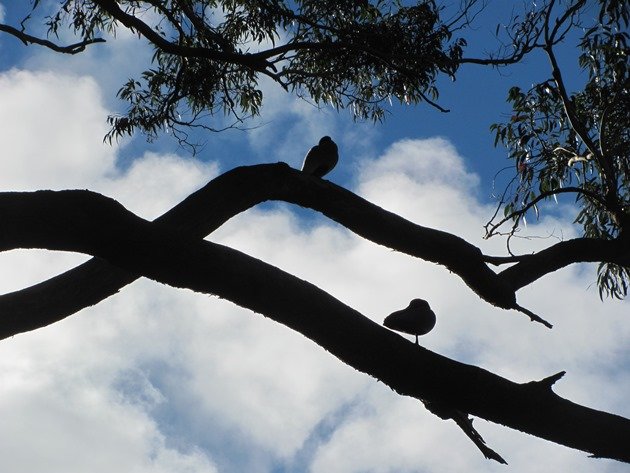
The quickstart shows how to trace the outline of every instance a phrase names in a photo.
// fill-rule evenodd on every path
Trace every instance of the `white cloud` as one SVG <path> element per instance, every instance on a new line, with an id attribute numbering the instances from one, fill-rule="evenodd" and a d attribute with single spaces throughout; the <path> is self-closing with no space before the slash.
<path id="1" fill-rule="evenodd" d="M 118 354 L 104 353 L 102 342 L 94 344 L 95 340 L 89 333 L 89 325 L 85 325 L 83 335 L 62 325 L 24 337 L 7 340 L 0 349 L 2 356 L 0 370 L 2 377 L 0 411 L 3 421 L 0 426 L 0 435 L 3 439 L 0 449 L 2 471 L 23 472 L 37 471 L 60 472 L 154 471 L 207 472 L 216 471 L 211 461 L 197 450 L 181 451 L 168 447 L 154 420 L 140 406 L 126 403 L 112 387 L 113 377 L 125 367 L 126 360 Z"/>
<path id="2" fill-rule="evenodd" d="M 170 471 L 271 471 L 278 465 L 314 471 L 492 471 L 505 468 L 487 462 L 452 422 L 443 422 L 428 414 L 417 401 L 396 396 L 374 380 L 352 370 L 302 336 L 228 302 L 139 280 L 117 295 L 56 325 L 0 342 L 0 471 Z M 212 239 L 234 246 L 311 281 L 377 321 L 415 297 L 427 298 L 438 315 L 437 328 L 422 340 L 427 347 L 451 357 L 482 366 L 519 381 L 537 380 L 565 368 L 568 376 L 557 383 L 557 391 L 579 402 L 629 416 L 623 395 L 630 379 L 627 369 L 628 302 L 601 304 L 591 288 L 593 272 L 570 267 L 540 280 L 518 297 L 557 325 L 551 332 L 516 313 L 498 310 L 479 300 L 458 278 L 439 266 L 416 260 L 365 241 L 320 217 L 305 226 L 284 207 L 272 210 L 253 209 L 227 223 Z M 88 187 L 119 198 L 126 206 L 151 219 L 216 175 L 217 165 L 191 162 L 172 155 L 145 154 L 124 172 L 115 167 L 117 149 L 102 145 L 104 109 L 98 88 L 91 79 L 78 77 L 67 87 L 67 76 L 11 71 L 0 79 L 0 97 L 20 119 L 3 121 L 3 155 L 3 188 Z M 482 221 L 490 209 L 477 201 L 477 180 L 447 140 L 401 140 L 356 173 L 356 190 L 367 198 L 422 225 L 445 229 L 480 243 Z M 540 465 L 555 470 L 621 472 L 622 465 L 586 459 L 586 455 L 481 421 L 475 423 L 490 445 L 507 458 L 512 472 L 527 472 Z M 3 256 L 0 280 L 4 291 L 55 272 L 70 262 L 56 263 L 51 254 L 34 254 L 24 265 L 21 252 Z M 542 234 L 566 222 L 547 218 L 529 229 Z M 500 252 L 501 242 L 483 242 L 485 251 Z"/>
<path id="3" fill-rule="evenodd" d="M 90 182 L 107 174 L 113 170 L 115 149 L 102 143 L 102 139 L 107 130 L 105 120 L 107 112 L 101 105 L 101 94 L 95 81 L 88 77 L 12 70 L 0 75 L 0 101 L 3 111 L 0 117 L 0 139 L 3 144 L 2 172 L 0 176 L 0 188 L 6 190 L 57 189 L 77 187 L 86 182 Z"/>
<path id="4" fill-rule="evenodd" d="M 204 163 L 172 154 L 159 154 L 152 152 L 147 152 L 141 157 L 134 160 L 130 167 L 124 171 L 95 182 L 93 189 L 118 200 L 131 211 L 148 219 L 154 219 L 178 203 L 195 190 L 203 185 L 218 174 L 218 166 L 214 162 Z"/>
<path id="5" fill-rule="evenodd" d="M 108 314 L 108 304 L 122 300 L 125 306 L 114 308 L 127 324 L 134 314 L 149 311 L 155 298 L 149 294 L 145 300 L 137 288 L 130 298 L 120 297 L 105 302 L 99 309 L 106 317 L 79 316 L 40 331 L 6 340 L 1 345 L 0 376 L 3 380 L 0 406 L 2 447 L 0 470 L 16 472 L 39 471 L 120 471 L 209 472 L 216 471 L 213 459 L 191 443 L 172 448 L 173 440 L 163 434 L 151 411 L 165 401 L 151 381 L 135 385 L 132 393 L 127 393 L 119 382 L 129 373 L 137 373 L 140 379 L 145 372 L 136 365 L 152 358 L 152 353 L 138 349 L 143 356 L 124 356 L 133 353 L 134 342 L 117 335 L 121 320 Z M 2 158 L 2 185 L 5 189 L 86 188 L 103 191 L 118 198 L 136 212 L 151 218 L 165 211 L 216 174 L 216 166 L 178 159 L 172 155 L 145 154 L 125 172 L 115 169 L 116 147 L 102 144 L 105 114 L 98 86 L 91 78 L 14 70 L 0 76 L 0 97 L 5 113 L 1 129 L 4 152 Z M 3 292 L 18 289 L 66 269 L 86 257 L 59 253 L 16 251 L 0 255 L 4 271 L 0 277 Z M 144 323 L 141 330 L 146 336 L 150 323 Z"/>
<path id="6" fill-rule="evenodd" d="M 191 372 L 191 391 L 200 401 L 200 411 L 196 414 L 210 425 L 221 425 L 228 430 L 236 429 L 245 440 L 281 458 L 288 458 L 299 449 L 316 423 L 346 401 L 366 382 L 349 368 L 338 363 L 305 338 L 263 318 L 235 308 L 230 304 L 209 302 L 198 306 L 197 316 L 204 318 L 196 326 L 195 333 L 191 334 L 183 353 L 193 366 L 205 366 L 204 370 Z M 337 386 L 333 393 L 330 386 Z"/>
<path id="7" fill-rule="evenodd" d="M 45 47 L 37 45 L 24 46 L 18 43 L 14 44 L 16 48 L 21 48 L 18 67 L 36 72 L 57 72 L 62 71 L 69 76 L 90 76 L 98 83 L 103 94 L 103 98 L 110 110 L 118 112 L 122 111 L 122 103 L 115 96 L 120 87 L 131 78 L 139 78 L 140 72 L 149 67 L 153 50 L 149 42 L 142 39 L 125 27 L 118 27 L 115 37 L 100 31 L 98 38 L 105 39 L 106 43 L 96 43 L 88 45 L 80 54 L 70 55 L 57 53 Z M 49 2 L 38 7 L 33 18 L 27 23 L 29 33 L 43 38 L 47 37 L 46 15 L 55 15 L 59 9 L 59 3 Z M 58 37 L 52 36 L 47 38 L 61 46 L 70 45 L 82 40 L 69 29 L 61 27 L 58 31 Z"/>

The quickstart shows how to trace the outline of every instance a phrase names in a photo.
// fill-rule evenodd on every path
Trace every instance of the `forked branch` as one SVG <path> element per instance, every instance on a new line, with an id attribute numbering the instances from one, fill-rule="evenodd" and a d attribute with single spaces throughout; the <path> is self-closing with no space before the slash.
<path id="1" fill-rule="evenodd" d="M 486 257 L 477 247 L 454 235 L 414 224 L 359 197 L 349 191 L 326 181 L 310 178 L 284 164 L 267 164 L 236 168 L 216 178 L 155 221 L 199 239 L 215 230 L 232 217 L 264 201 L 277 200 L 297 204 L 320 212 L 361 236 L 376 243 L 416 257 L 442 265 L 461 277 L 467 285 L 483 299 L 497 307 L 519 310 L 515 297 L 515 291 L 551 272 L 573 263 L 593 261 L 609 261 L 624 265 L 630 263 L 630 250 L 620 241 L 603 241 L 591 239 L 576 239 L 558 243 L 539 253 L 520 258 L 518 263 L 498 275 L 489 268 L 487 263 L 500 264 L 511 261 Z M 56 322 L 86 307 L 93 305 L 114 294 L 138 277 L 99 259 L 94 259 L 61 275 L 31 287 L 0 297 L 0 339 Z"/>
<path id="2" fill-rule="evenodd" d="M 0 215 L 4 229 L 0 236 L 0 251 L 15 248 L 41 248 L 82 252 L 101 257 L 126 270 L 175 287 L 183 287 L 225 298 L 301 333 L 349 365 L 382 381 L 400 394 L 428 401 L 436 401 L 465 413 L 469 413 L 594 455 L 630 462 L 627 440 L 630 436 L 630 420 L 575 404 L 556 395 L 551 389 L 552 382 L 517 384 L 477 367 L 457 362 L 413 344 L 345 305 L 317 287 L 268 264 L 227 247 L 199 239 L 160 223 L 152 223 L 135 216 L 114 200 L 88 191 L 41 191 L 29 193 L 0 193 Z M 547 379 L 556 381 L 557 375 Z"/>

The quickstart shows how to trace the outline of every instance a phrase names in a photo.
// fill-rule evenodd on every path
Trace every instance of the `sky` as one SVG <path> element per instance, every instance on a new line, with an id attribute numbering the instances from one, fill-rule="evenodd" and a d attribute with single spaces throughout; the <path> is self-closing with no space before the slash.
<path id="1" fill-rule="evenodd" d="M 613 473 L 627 471 L 627 466 L 613 461 L 589 459 L 585 454 L 479 419 L 474 423 L 489 445 L 508 461 L 508 467 L 487 461 L 454 423 L 435 418 L 415 399 L 398 396 L 383 384 L 350 368 L 298 333 L 224 300 L 140 279 L 105 301 L 51 326 L 0 341 L 0 471 L 15 473 L 151 472 L 196 473 L 374 472 L 443 473 L 470 471 Z M 442 103 L 453 111 L 446 115 L 424 107 L 394 108 L 384 124 L 354 123 L 346 113 L 316 109 L 268 84 L 263 84 L 266 103 L 257 129 L 208 135 L 206 147 L 194 158 L 168 137 L 149 144 L 140 136 L 111 145 L 103 143 L 108 115 L 124 109 L 114 96 L 118 87 L 150 58 L 151 50 L 123 31 L 116 39 L 70 58 L 0 35 L 0 130 L 1 190 L 90 189 L 117 199 L 130 210 L 147 219 L 155 218 L 217 175 L 239 164 L 284 161 L 298 168 L 306 151 L 327 133 L 340 145 L 340 164 L 327 178 L 376 204 L 421 225 L 455 233 L 491 254 L 505 254 L 504 240 L 483 240 L 483 225 L 493 212 L 492 176 L 507 163 L 504 150 L 493 148 L 488 126 L 507 112 L 504 99 L 510 85 L 546 72 L 543 61 L 531 57 L 523 67 L 504 71 L 465 67 L 455 83 L 444 83 Z M 238 215 L 208 237 L 272 264 L 315 284 L 377 322 L 417 297 L 428 300 L 438 319 L 435 329 L 420 340 L 422 345 L 445 356 L 476 365 L 517 382 L 537 380 L 566 369 L 567 375 L 553 387 L 557 393 L 575 402 L 628 417 L 630 410 L 626 394 L 630 390 L 628 301 L 599 301 L 593 265 L 571 266 L 543 278 L 518 293 L 518 301 L 554 324 L 553 331 L 531 323 L 520 313 L 502 311 L 480 300 L 455 276 L 440 267 L 395 252 L 366 241 L 320 215 L 285 205 L 265 205 Z M 7 293 L 51 277 L 87 259 L 84 255 L 29 250 L 0 253 L 0 292 Z M 573 209 L 562 204 L 528 225 L 527 234 L 538 238 L 516 240 L 516 250 L 527 253 L 578 234 L 572 225 Z M 494 27 L 503 9 L 496 7 L 476 32 L 484 38 Z M 5 22 L 15 18 L 14 2 L 3 2 Z"/>

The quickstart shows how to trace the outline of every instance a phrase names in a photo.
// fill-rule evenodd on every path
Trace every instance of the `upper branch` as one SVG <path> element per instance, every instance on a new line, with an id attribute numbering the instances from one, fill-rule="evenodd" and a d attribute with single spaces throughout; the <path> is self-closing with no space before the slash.
<path id="1" fill-rule="evenodd" d="M 317 210 L 365 238 L 374 242 L 417 257 L 443 265 L 461 277 L 484 300 L 503 308 L 515 308 L 515 293 L 485 264 L 481 250 L 455 235 L 417 225 L 379 207 L 334 184 L 307 176 L 282 164 L 267 164 L 236 168 L 216 178 L 155 221 L 201 239 L 216 229 L 232 217 L 262 202 L 269 200 L 281 200 Z M 137 278 L 101 260 L 95 259 L 50 280 L 20 291 L 0 296 L 0 339 L 53 323 L 101 300 L 113 294 Z"/>
<path id="2" fill-rule="evenodd" d="M 605 206 L 606 203 L 599 195 L 584 188 L 576 187 L 567 187 L 565 188 L 560 188 L 541 193 L 521 208 L 508 214 L 505 217 L 495 224 L 489 224 L 485 225 L 486 232 L 485 239 L 489 238 L 496 234 L 496 230 L 506 222 L 512 220 L 525 214 L 530 209 L 535 206 L 541 201 L 558 194 L 569 193 L 581 194 L 598 202 Z"/>
<path id="3" fill-rule="evenodd" d="M 167 40 L 136 16 L 127 13 L 120 8 L 115 0 L 92 0 L 99 6 L 128 28 L 136 31 L 146 38 L 158 48 L 164 52 L 183 57 L 195 57 L 215 60 L 227 63 L 231 63 L 240 64 L 271 76 L 268 72 L 266 68 L 273 66 L 266 61 L 255 57 L 251 54 L 246 54 L 213 50 L 208 48 L 194 47 L 173 43 Z"/>
<path id="4" fill-rule="evenodd" d="M 622 242 L 579 239 L 559 243 L 536 255 L 522 256 L 522 262 L 497 275 L 485 264 L 497 262 L 483 255 L 479 249 L 454 235 L 416 225 L 363 199 L 348 191 L 326 181 L 311 178 L 282 164 L 266 164 L 236 168 L 216 178 L 155 221 L 200 239 L 218 228 L 233 216 L 267 200 L 281 200 L 317 210 L 365 238 L 401 252 L 443 265 L 458 275 L 483 299 L 499 307 L 516 309 L 515 291 L 548 273 L 570 264 L 583 261 L 612 260 L 620 264 L 630 261 L 630 249 L 624 248 Z M 138 277 L 111 265 L 104 260 L 94 259 L 63 274 L 29 288 L 0 296 L 0 339 L 41 327 L 60 320 L 86 307 L 93 305 L 114 294 Z"/>
<path id="5" fill-rule="evenodd" d="M 61 46 L 51 41 L 33 36 L 6 24 L 0 24 L 0 31 L 3 31 L 17 38 L 26 45 L 31 44 L 37 44 L 48 48 L 56 52 L 73 55 L 84 51 L 88 45 L 96 43 L 103 43 L 107 40 L 100 38 L 86 39 L 86 40 L 65 46 Z"/>
<path id="6" fill-rule="evenodd" d="M 567 9 L 563 15 L 555 21 L 553 28 L 549 29 L 551 20 L 551 12 L 554 4 L 553 0 L 549 5 L 545 25 L 545 44 L 543 48 L 549 60 L 553 79 L 556 84 L 568 122 L 572 128 L 598 163 L 603 179 L 606 205 L 611 211 L 618 215 L 622 213 L 620 208 L 617 187 L 617 177 L 614 167 L 607 157 L 602 154 L 601 150 L 591 138 L 587 127 L 578 115 L 567 91 L 560 67 L 555 54 L 554 49 L 560 29 L 566 23 L 570 23 L 564 28 L 568 28 L 573 25 L 573 16 L 577 14 L 584 4 L 585 0 L 580 0 L 571 7 Z"/>
<path id="7" fill-rule="evenodd" d="M 116 201 L 88 191 L 40 191 L 29 193 L 0 193 L 0 214 L 4 229 L 0 236 L 0 249 L 23 248 L 42 248 L 83 252 L 104 258 L 132 273 L 139 274 L 169 285 L 217 295 L 270 318 L 303 334 L 347 364 L 382 381 L 400 394 L 451 406 L 456 409 L 598 456 L 630 462 L 627 440 L 630 436 L 630 420 L 575 404 L 556 395 L 551 389 L 553 376 L 542 381 L 518 384 L 477 367 L 457 362 L 413 344 L 345 305 L 317 287 L 263 262 L 227 247 L 196 238 L 158 222 L 147 222 L 128 211 Z"/>
<path id="8" fill-rule="evenodd" d="M 523 18 L 520 22 L 514 18 L 509 22 L 513 25 L 504 28 L 510 41 L 510 45 L 503 45 L 500 51 L 483 58 L 467 57 L 461 58 L 460 63 L 465 64 L 467 63 L 481 65 L 488 65 L 497 67 L 506 66 L 518 63 L 527 55 L 535 49 L 541 47 L 539 40 L 542 34 L 542 28 L 540 28 L 539 23 L 544 13 L 543 11 L 537 11 L 534 7 L 534 10 L 523 14 Z M 497 26 L 497 35 L 500 29 Z M 507 52 L 508 48 L 511 52 Z"/>

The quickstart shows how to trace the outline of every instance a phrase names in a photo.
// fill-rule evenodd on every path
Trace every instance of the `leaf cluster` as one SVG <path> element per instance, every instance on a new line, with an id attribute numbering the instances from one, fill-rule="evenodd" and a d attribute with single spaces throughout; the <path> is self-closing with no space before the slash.
<path id="1" fill-rule="evenodd" d="M 48 20 L 49 33 L 56 34 L 64 25 L 86 41 L 102 33 L 113 34 L 123 25 L 149 41 L 155 49 L 151 68 L 124 84 L 117 95 L 129 104 L 126 114 L 109 118 L 112 129 L 108 136 L 109 141 L 141 129 L 151 140 L 166 129 L 182 133 L 188 126 L 201 126 L 212 129 L 221 114 L 233 120 L 236 126 L 247 118 L 259 114 L 263 99 L 260 77 L 266 76 L 287 90 L 320 106 L 330 105 L 337 109 L 349 108 L 356 119 L 381 120 L 386 112 L 386 105 L 395 102 L 414 104 L 424 101 L 444 111 L 436 102 L 439 94 L 434 82 L 440 73 L 454 77 L 466 42 L 462 38 L 453 38 L 453 32 L 467 22 L 464 15 L 447 25 L 440 18 L 441 9 L 431 0 L 422 0 L 410 5 L 397 0 L 359 1 L 269 0 L 65 0 Z"/>
<path id="2" fill-rule="evenodd" d="M 283 73 L 288 74 L 290 87 L 299 94 L 306 94 L 318 103 L 328 102 L 336 108 L 350 107 L 356 118 L 382 120 L 384 113 L 383 102 L 395 100 L 407 104 L 416 104 L 424 100 L 432 102 L 438 98 L 438 91 L 434 84 L 438 73 L 454 76 L 465 43 L 461 38 L 450 42 L 452 38 L 450 30 L 440 22 L 439 11 L 432 2 L 422 2 L 414 6 L 394 8 L 384 2 L 378 2 L 377 7 L 357 8 L 355 2 L 349 2 L 354 10 L 342 12 L 333 10 L 318 20 L 324 28 L 301 25 L 294 35 L 302 41 L 321 44 L 326 47 L 301 49 L 286 57 L 290 61 Z"/>
<path id="3" fill-rule="evenodd" d="M 514 176 L 503 197 L 504 215 L 514 221 L 513 232 L 531 209 L 538 214 L 538 202 L 551 199 L 567 191 L 573 192 L 579 209 L 574 221 L 581 226 L 584 237 L 608 240 L 619 238 L 627 239 L 630 232 L 630 109 L 630 70 L 628 60 L 628 22 L 630 7 L 627 2 L 601 1 L 599 17 L 593 25 L 584 26 L 577 15 L 588 6 L 586 2 L 573 2 L 574 15 L 564 17 L 569 24 L 566 28 L 581 29 L 578 63 L 586 78 L 583 89 L 568 93 L 553 52 L 554 39 L 550 33 L 541 46 L 549 56 L 552 72 L 551 77 L 525 90 L 515 86 L 510 89 L 507 99 L 513 110 L 508 122 L 492 124 L 496 145 L 501 144 L 508 149 L 508 158 L 514 162 Z M 609 263 L 601 263 L 598 274 L 600 296 L 625 297 L 630 279 L 630 269 Z M 551 21 L 548 14 L 544 21 Z"/>

